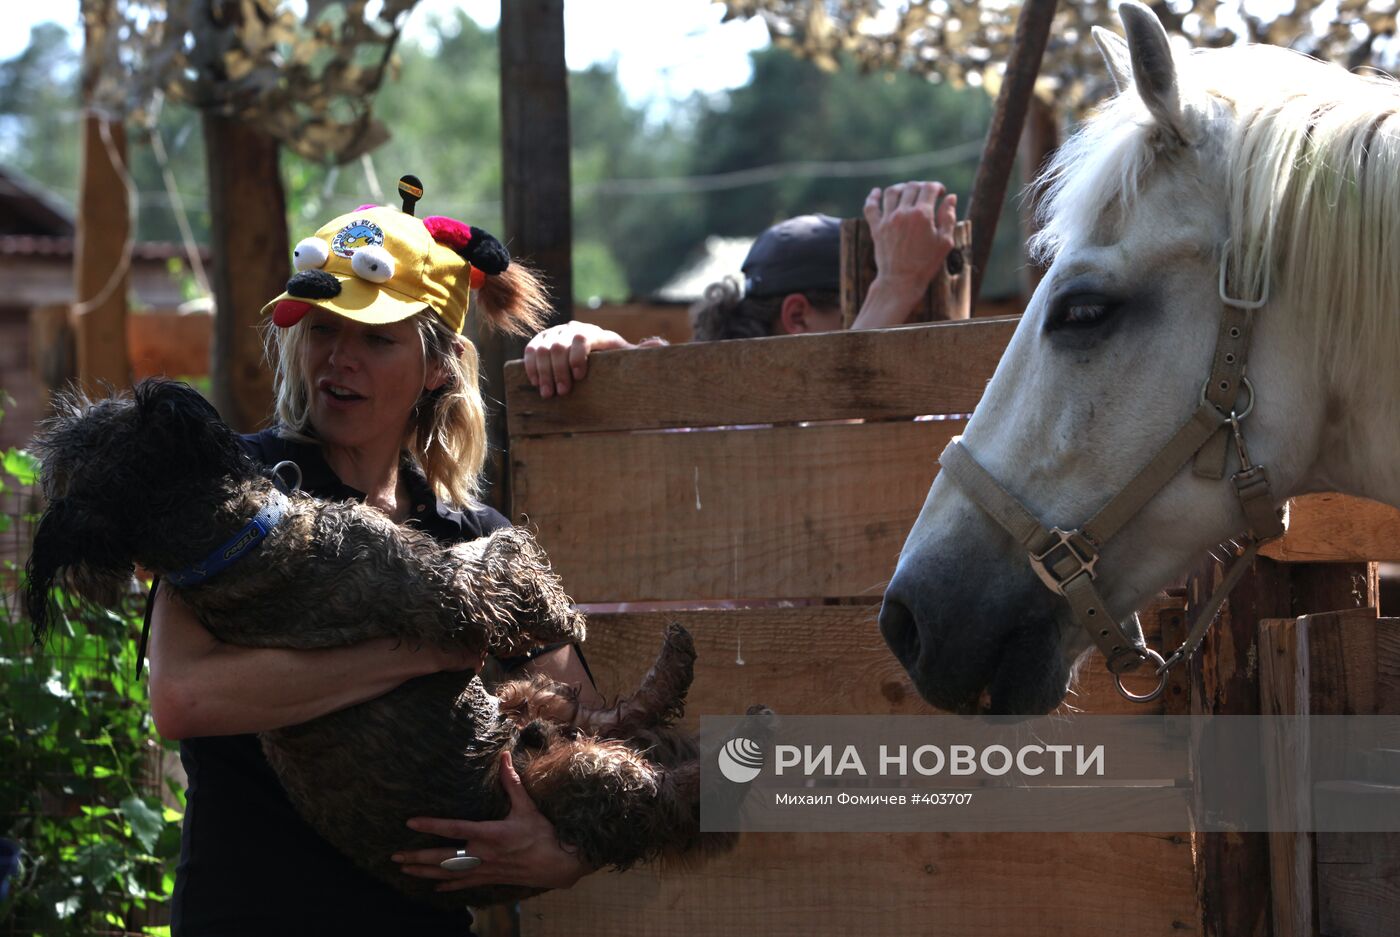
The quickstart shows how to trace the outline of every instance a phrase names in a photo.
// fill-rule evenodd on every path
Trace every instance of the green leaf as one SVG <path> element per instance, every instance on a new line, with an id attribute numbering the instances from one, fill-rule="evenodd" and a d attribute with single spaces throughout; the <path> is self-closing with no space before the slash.
<path id="1" fill-rule="evenodd" d="M 40 464 L 37 458 L 23 450 L 9 449 L 4 454 L 2 464 L 5 472 L 16 479 L 21 485 L 33 485 L 38 479 Z"/>
<path id="2" fill-rule="evenodd" d="M 134 835 L 148 853 L 154 849 L 157 840 L 166 822 L 161 812 L 154 810 L 141 798 L 135 795 L 131 795 L 121 801 L 119 809 L 130 824 Z"/>

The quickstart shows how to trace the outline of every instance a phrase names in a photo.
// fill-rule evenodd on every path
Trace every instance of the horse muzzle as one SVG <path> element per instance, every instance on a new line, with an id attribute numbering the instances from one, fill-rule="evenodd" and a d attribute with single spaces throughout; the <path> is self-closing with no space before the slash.
<path id="1" fill-rule="evenodd" d="M 1025 563 L 960 541 L 960 549 L 941 550 L 935 546 L 903 559 L 886 592 L 879 619 L 882 636 L 925 700 L 946 711 L 1034 715 L 1052 711 L 1062 701 L 1069 683 L 1069 661 L 1064 650 L 1064 635 L 1074 633 L 1065 620 L 1063 604 L 1044 589 Z"/>

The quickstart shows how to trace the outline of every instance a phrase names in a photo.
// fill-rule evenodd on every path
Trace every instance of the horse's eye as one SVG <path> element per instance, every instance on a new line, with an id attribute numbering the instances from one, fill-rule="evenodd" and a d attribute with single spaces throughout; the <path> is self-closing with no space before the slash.
<path id="1" fill-rule="evenodd" d="M 1103 317 L 1106 313 L 1107 307 L 1102 304 L 1077 304 L 1067 308 L 1064 319 L 1065 324 L 1077 324 L 1093 322 Z"/>
<path id="2" fill-rule="evenodd" d="M 1118 304 L 1102 296 L 1086 295 L 1069 295 L 1056 304 L 1046 323 L 1046 331 L 1054 331 L 1060 329 L 1080 329 L 1091 328 L 1108 319 L 1115 310 Z"/>

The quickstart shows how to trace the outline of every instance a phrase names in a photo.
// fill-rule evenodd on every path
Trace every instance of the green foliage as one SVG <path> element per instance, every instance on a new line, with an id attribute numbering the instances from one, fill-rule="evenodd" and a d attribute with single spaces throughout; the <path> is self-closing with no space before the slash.
<path id="1" fill-rule="evenodd" d="M 916 158 L 900 169 L 853 175 L 776 172 L 770 179 L 737 187 L 715 187 L 695 178 L 804 161 L 857 162 L 929 154 L 983 138 L 991 103 L 981 90 L 957 89 L 906 73 L 864 72 L 850 64 L 827 70 L 775 47 L 756 54 L 752 82 L 727 94 L 696 98 L 673 109 L 667 121 L 655 122 L 624 98 L 614 65 L 597 65 L 570 75 L 575 299 L 621 300 L 653 291 L 682 267 L 709 235 L 754 235 L 778 219 L 814 210 L 847 217 L 858 214 L 868 189 L 918 177 L 939 179 L 961 194 L 965 215 L 977 156 L 963 148 L 956 159 Z M 325 221 L 368 201 L 394 201 L 397 177 L 411 171 L 427 184 L 422 211 L 449 215 L 502 234 L 499 60 L 496 36 L 456 10 L 432 22 L 424 40 L 399 44 L 399 66 L 378 92 L 373 110 L 393 135 L 368 158 L 335 167 L 283 153 L 291 241 L 308 236 Z M 76 195 L 77 124 L 76 54 L 66 46 L 60 27 L 39 26 L 26 53 L 0 65 L 0 161 L 19 166 L 71 199 Z M 203 143 L 197 111 L 171 104 L 160 115 L 158 129 L 198 240 L 208 231 Z M 146 131 L 131 128 L 129 150 L 133 176 L 142 195 L 138 234 L 146 239 L 178 240 L 175 214 Z M 1018 218 L 1008 206 L 983 292 L 991 296 L 1014 289 L 1021 260 Z M 38 158 L 50 149 L 63 159 Z"/>
<path id="2" fill-rule="evenodd" d="M 161 744 L 155 740 L 144 685 L 135 674 L 141 604 L 137 596 L 117 611 L 93 610 L 59 594 L 53 629 L 43 651 L 36 649 L 14 594 L 21 577 L 14 559 L 5 559 L 0 570 L 6 601 L 0 604 L 0 694 L 6 701 L 0 720 L 0 834 L 22 846 L 22 865 L 8 900 L 0 904 L 0 932 L 61 937 L 101 930 L 136 930 L 144 919 L 143 912 L 169 900 L 179 845 L 179 813 L 164 806 L 150 782 L 158 773 Z M 30 455 L 13 449 L 3 454 L 3 467 L 10 485 L 32 486 L 38 466 Z M 12 524 L 30 526 L 35 519 L 18 511 L 19 495 L 6 495 L 6 516 Z"/>
<path id="3" fill-rule="evenodd" d="M 0 165 L 17 169 L 57 191 L 66 201 L 76 199 L 80 153 L 80 122 L 77 108 L 79 55 L 69 44 L 69 33 L 56 23 L 44 23 L 32 28 L 29 46 L 15 58 L 0 62 Z"/>

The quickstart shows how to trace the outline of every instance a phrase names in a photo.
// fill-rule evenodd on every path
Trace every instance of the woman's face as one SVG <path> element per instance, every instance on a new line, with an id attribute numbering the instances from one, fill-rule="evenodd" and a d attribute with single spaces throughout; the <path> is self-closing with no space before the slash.
<path id="1" fill-rule="evenodd" d="M 338 448 L 360 448 L 384 444 L 389 439 L 396 448 L 405 436 L 413 407 L 425 390 L 435 390 L 444 380 L 438 369 L 425 369 L 421 339 L 413 318 L 385 325 L 365 325 L 319 308 L 312 308 L 301 326 L 308 331 L 303 344 L 304 370 L 309 384 L 310 420 L 323 443 Z"/>

